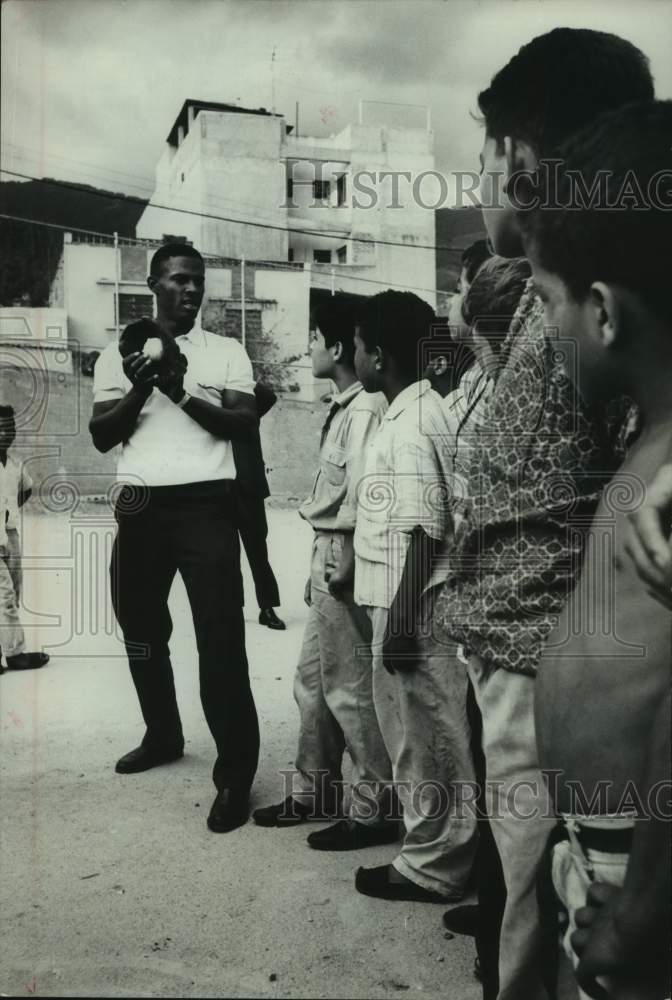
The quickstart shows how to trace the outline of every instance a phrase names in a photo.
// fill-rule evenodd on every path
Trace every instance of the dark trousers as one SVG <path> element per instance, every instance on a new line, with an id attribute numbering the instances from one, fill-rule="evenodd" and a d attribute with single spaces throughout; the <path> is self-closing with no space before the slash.
<path id="1" fill-rule="evenodd" d="M 469 682 L 467 696 L 467 713 L 472 735 L 471 745 L 479 791 L 476 802 L 478 820 L 479 838 L 475 861 L 478 905 L 478 917 L 476 937 L 476 948 L 481 971 L 483 994 L 483 1000 L 496 1000 L 499 990 L 499 942 L 502 919 L 506 900 L 506 890 L 501 863 L 487 814 L 484 792 L 486 776 L 485 758 L 482 747 L 482 720 L 471 682 Z"/>
<path id="2" fill-rule="evenodd" d="M 255 495 L 236 484 L 237 504 L 237 525 L 253 578 L 258 605 L 261 610 L 280 606 L 280 599 L 277 581 L 270 565 L 266 540 L 268 535 L 268 528 L 265 511 L 265 501 L 263 496 Z"/>
<path id="3" fill-rule="evenodd" d="M 146 726 L 143 744 L 158 748 L 181 748 L 184 742 L 168 645 L 173 628 L 167 600 L 176 572 L 183 578 L 191 608 L 199 657 L 200 693 L 205 717 L 216 744 L 218 754 L 212 775 L 217 788 L 250 787 L 255 776 L 259 751 L 259 730 L 256 710 L 250 686 L 245 643 L 239 544 L 234 515 L 234 496 L 230 481 L 154 488 L 137 493 L 122 491 L 115 511 L 118 527 L 110 567 L 113 607 L 123 633 L 131 672 Z"/>

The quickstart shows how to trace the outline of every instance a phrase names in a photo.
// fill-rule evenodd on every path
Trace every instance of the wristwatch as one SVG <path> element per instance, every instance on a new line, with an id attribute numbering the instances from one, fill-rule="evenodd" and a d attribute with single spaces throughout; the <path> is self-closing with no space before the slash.
<path id="1" fill-rule="evenodd" d="M 185 391 L 182 397 L 179 401 L 176 401 L 175 405 L 182 409 L 183 409 L 192 397 L 189 393 Z"/>

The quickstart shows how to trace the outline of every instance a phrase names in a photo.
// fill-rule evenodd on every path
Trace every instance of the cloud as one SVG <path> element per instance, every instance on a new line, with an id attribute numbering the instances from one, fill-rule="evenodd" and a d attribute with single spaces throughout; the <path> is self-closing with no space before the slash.
<path id="1" fill-rule="evenodd" d="M 46 0 L 32 3 L 7 0 L 2 5 L 2 103 L 3 163 L 29 151 L 35 168 L 54 175 L 108 185 L 116 179 L 134 193 L 151 187 L 154 169 L 175 116 L 186 97 L 270 107 L 274 93 L 276 107 L 293 122 L 297 100 L 303 133 L 321 135 L 340 130 L 357 116 L 359 99 L 426 104 L 431 108 L 438 168 L 464 170 L 474 167 L 481 138 L 480 127 L 469 118 L 478 92 L 526 40 L 558 23 L 612 30 L 631 39 L 650 56 L 660 96 L 672 96 L 672 68 L 666 45 L 672 31 L 672 4 L 643 0 L 636 5 L 618 0 L 594 0 L 589 4 L 548 0 L 542 3 L 519 0 L 352 0 L 335 4 L 330 0 L 191 0 L 187 4 L 171 0 Z"/>

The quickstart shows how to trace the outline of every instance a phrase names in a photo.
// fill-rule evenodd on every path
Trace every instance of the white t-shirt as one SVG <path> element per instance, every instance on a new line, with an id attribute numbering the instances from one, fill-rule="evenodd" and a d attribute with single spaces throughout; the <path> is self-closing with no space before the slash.
<path id="1" fill-rule="evenodd" d="M 128 441 L 122 445 L 117 470 L 118 481 L 153 486 L 173 485 L 237 478 L 230 440 L 213 436 L 155 388 L 141 410 L 136 428 Z M 196 327 L 187 334 L 176 337 L 176 342 L 187 359 L 188 367 L 184 377 L 184 389 L 191 395 L 220 407 L 222 390 L 228 389 L 253 395 L 254 385 L 251 363 L 242 345 L 233 338 L 218 336 Z M 94 371 L 94 402 L 98 403 L 122 398 L 131 389 L 131 384 L 124 374 L 117 341 L 106 347 L 97 360 Z"/>

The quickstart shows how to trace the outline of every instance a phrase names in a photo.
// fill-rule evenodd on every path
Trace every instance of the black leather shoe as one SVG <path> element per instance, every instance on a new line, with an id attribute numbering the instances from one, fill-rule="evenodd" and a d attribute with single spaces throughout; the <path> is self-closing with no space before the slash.
<path id="1" fill-rule="evenodd" d="M 445 912 L 442 919 L 445 929 L 453 933 L 459 935 L 475 937 L 478 925 L 478 906 L 465 904 L 453 908 Z"/>
<path id="2" fill-rule="evenodd" d="M 115 771 L 122 774 L 139 773 L 163 764 L 169 763 L 183 757 L 184 753 L 183 748 L 163 749 L 159 750 L 141 745 L 120 758 L 116 763 Z"/>
<path id="3" fill-rule="evenodd" d="M 340 851 L 357 850 L 371 846 L 393 843 L 399 839 L 398 827 L 396 823 L 383 826 L 370 826 L 350 820 L 341 820 L 327 828 L 310 834 L 307 839 L 308 845 L 313 849 L 325 851 Z"/>
<path id="4" fill-rule="evenodd" d="M 433 891 L 427 890 L 407 879 L 402 882 L 397 882 L 390 879 L 390 864 L 372 868 L 359 868 L 356 873 L 355 886 L 357 891 L 365 895 L 387 900 L 404 901 L 412 901 L 432 903 L 445 903 L 449 897 L 443 896 Z"/>
<path id="5" fill-rule="evenodd" d="M 245 824 L 249 817 L 249 789 L 222 789 L 216 796 L 206 823 L 210 830 L 217 833 L 229 832 Z"/>
<path id="6" fill-rule="evenodd" d="M 256 824 L 265 827 L 285 827 L 294 826 L 306 821 L 312 813 L 312 807 L 303 805 L 292 797 L 290 795 L 281 803 L 255 809 L 252 815 Z"/>
<path id="7" fill-rule="evenodd" d="M 23 653 L 6 657 L 7 665 L 7 669 L 19 670 L 34 669 L 44 666 L 49 662 L 49 655 L 41 652 L 32 652 L 30 653 Z"/>
<path id="8" fill-rule="evenodd" d="M 287 625 L 277 616 L 273 608 L 268 608 L 260 610 L 258 621 L 261 624 L 275 630 L 285 630 Z"/>

